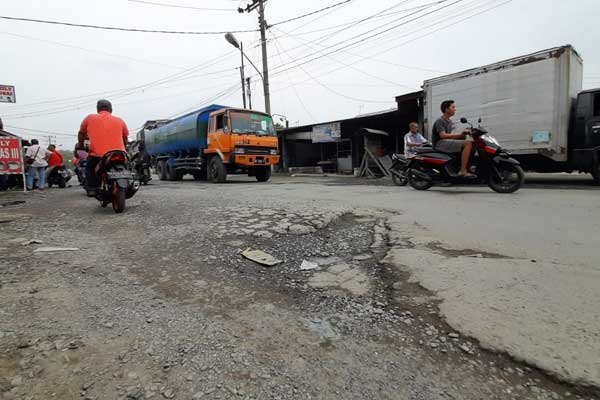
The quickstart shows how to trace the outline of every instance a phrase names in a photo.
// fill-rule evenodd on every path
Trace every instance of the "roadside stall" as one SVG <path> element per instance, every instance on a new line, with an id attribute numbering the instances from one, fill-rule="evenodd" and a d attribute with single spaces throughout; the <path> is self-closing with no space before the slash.
<path id="1" fill-rule="evenodd" d="M 22 139 L 18 136 L 0 129 L 0 177 L 3 187 L 8 186 L 8 180 L 11 175 L 21 176 L 23 184 L 24 191 L 26 191 L 25 180 L 25 168 L 23 156 Z"/>

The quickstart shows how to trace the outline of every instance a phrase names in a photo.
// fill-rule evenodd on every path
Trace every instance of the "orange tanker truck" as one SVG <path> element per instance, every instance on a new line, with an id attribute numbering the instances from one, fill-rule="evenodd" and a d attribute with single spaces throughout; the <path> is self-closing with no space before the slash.
<path id="1" fill-rule="evenodd" d="M 182 179 L 184 175 L 190 174 L 197 180 L 209 180 L 215 183 L 224 183 L 228 174 L 247 174 L 255 177 L 260 183 L 270 180 L 272 166 L 279 162 L 278 141 L 271 115 L 260 112 L 217 105 L 209 106 L 177 118 L 152 129 L 144 131 L 145 152 L 150 156 L 151 163 L 155 167 L 160 180 L 177 181 Z"/>

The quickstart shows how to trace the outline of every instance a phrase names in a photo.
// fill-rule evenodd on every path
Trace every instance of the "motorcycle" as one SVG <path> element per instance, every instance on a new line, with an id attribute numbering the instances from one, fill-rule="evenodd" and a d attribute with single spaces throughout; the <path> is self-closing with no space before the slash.
<path id="1" fill-rule="evenodd" d="M 143 157 L 137 158 L 134 162 L 134 170 L 136 173 L 137 177 L 141 184 L 146 185 L 152 180 L 150 168 L 150 162 Z"/>
<path id="2" fill-rule="evenodd" d="M 137 179 L 141 184 L 146 185 L 152 180 L 150 166 L 151 161 L 149 155 L 144 151 L 144 147 L 143 142 L 139 141 L 131 142 L 127 147 L 128 152 Z"/>
<path id="3" fill-rule="evenodd" d="M 80 159 L 76 168 L 75 167 L 75 172 L 78 178 L 79 184 L 84 187 L 86 187 L 86 167 L 87 161 L 84 159 L 81 160 Z"/>
<path id="4" fill-rule="evenodd" d="M 407 173 L 408 168 L 410 159 L 406 159 L 408 158 L 403 154 L 396 153 L 391 156 L 392 161 L 392 165 L 390 170 L 394 184 L 398 186 L 406 186 L 408 182 Z M 420 149 L 427 148 L 430 150 L 432 148 L 430 143 L 424 143 Z"/>
<path id="5" fill-rule="evenodd" d="M 133 197 L 139 188 L 139 183 L 135 181 L 132 173 L 129 168 L 129 159 L 127 153 L 123 151 L 111 151 L 105 155 L 95 168 L 95 173 L 100 186 L 95 195 L 96 199 L 101 202 L 102 207 L 107 207 L 110 202 L 115 213 L 121 213 L 125 210 L 126 200 Z"/>
<path id="6" fill-rule="evenodd" d="M 51 188 L 54 184 L 60 188 L 65 188 L 67 183 L 71 178 L 71 172 L 63 165 L 52 167 L 48 168 L 46 180 L 49 188 Z"/>
<path id="7" fill-rule="evenodd" d="M 473 139 L 474 149 L 474 154 L 471 158 L 469 165 L 469 171 L 476 176 L 472 178 L 461 177 L 459 173 L 461 158 L 461 153 L 446 153 L 430 148 L 417 149 L 417 154 L 409 162 L 407 176 L 409 185 L 417 190 L 427 190 L 437 183 L 447 184 L 462 183 L 485 183 L 493 190 L 499 193 L 512 193 L 520 189 L 524 181 L 524 172 L 518 161 L 510 157 L 509 153 L 502 149 L 498 141 L 481 126 L 481 118 L 477 129 L 465 118 L 461 118 L 461 123 L 471 125 L 470 135 Z"/>
<path id="8" fill-rule="evenodd" d="M 398 186 L 406 186 L 408 182 L 406 174 L 409 164 L 409 160 L 402 154 L 392 154 L 392 165 L 390 170 L 394 184 Z"/>

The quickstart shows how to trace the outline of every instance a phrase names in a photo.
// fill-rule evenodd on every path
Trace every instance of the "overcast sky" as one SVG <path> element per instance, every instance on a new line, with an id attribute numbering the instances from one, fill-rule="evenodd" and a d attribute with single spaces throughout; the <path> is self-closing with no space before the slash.
<path id="1" fill-rule="evenodd" d="M 287 116 L 291 125 L 333 120 L 393 108 L 395 96 L 419 89 L 424 79 L 564 44 L 573 44 L 584 59 L 584 89 L 600 85 L 600 33 L 597 28 L 600 5 L 599 0 L 375 0 L 353 0 L 330 10 L 273 27 L 268 34 L 269 65 L 271 70 L 272 112 Z M 17 104 L 0 104 L 0 113 L 8 130 L 29 138 L 48 136 L 14 127 L 56 132 L 58 143 L 71 149 L 80 122 L 86 114 L 95 112 L 95 101 L 103 96 L 113 101 L 115 114 L 124 118 L 132 131 L 149 119 L 165 118 L 212 103 L 241 107 L 242 101 L 239 72 L 239 53 L 219 35 L 175 35 L 98 30 L 4 20 L 0 19 L 0 46 L 2 53 L 0 84 L 16 85 Z M 247 1 L 229 0 L 147 0 L 156 3 L 202 8 L 227 9 L 232 11 L 188 9 L 121 0 L 2 0 L 0 15 L 87 24 L 158 30 L 195 31 L 253 30 L 257 28 L 257 13 L 239 14 L 235 10 Z M 342 0 L 268 0 L 266 10 L 268 23 L 273 24 L 337 3 Z M 244 43 L 247 53 L 260 69 L 261 61 L 257 32 L 235 34 Z M 248 64 L 245 73 L 253 78 L 253 108 L 264 110 L 261 80 Z"/>

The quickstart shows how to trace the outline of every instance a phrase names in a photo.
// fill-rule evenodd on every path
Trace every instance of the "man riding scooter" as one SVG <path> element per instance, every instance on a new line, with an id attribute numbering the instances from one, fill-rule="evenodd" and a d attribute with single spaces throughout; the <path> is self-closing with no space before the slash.
<path id="1" fill-rule="evenodd" d="M 70 175 L 63 162 L 63 157 L 61 153 L 56 150 L 56 146 L 54 144 L 51 144 L 47 147 L 50 154 L 47 161 L 48 165 L 46 172 L 46 180 L 50 188 L 52 185 L 56 185 L 62 188 L 66 188 L 66 183 L 70 180 Z"/>
<path id="2" fill-rule="evenodd" d="M 451 119 L 456 113 L 456 108 L 454 100 L 447 100 L 442 102 L 441 106 L 442 116 L 434 123 L 432 131 L 432 141 L 435 149 L 445 153 L 462 153 L 461 160 L 461 164 L 459 176 L 466 178 L 476 178 L 476 176 L 468 172 L 469 161 L 473 150 L 473 143 L 471 138 L 466 135 L 470 132 L 466 131 L 460 134 L 452 133 L 454 130 L 454 124 Z"/>
<path id="3" fill-rule="evenodd" d="M 96 177 L 95 168 L 105 154 L 115 150 L 126 152 L 125 147 L 128 141 L 129 132 L 126 123 L 120 118 L 112 115 L 112 104 L 107 100 L 99 100 L 97 103 L 97 114 L 90 114 L 82 121 L 78 137 L 78 148 L 84 148 L 84 140 L 89 139 L 89 154 L 86 164 L 86 171 L 87 191 L 88 197 L 95 197 L 98 189 L 99 183 Z"/>

